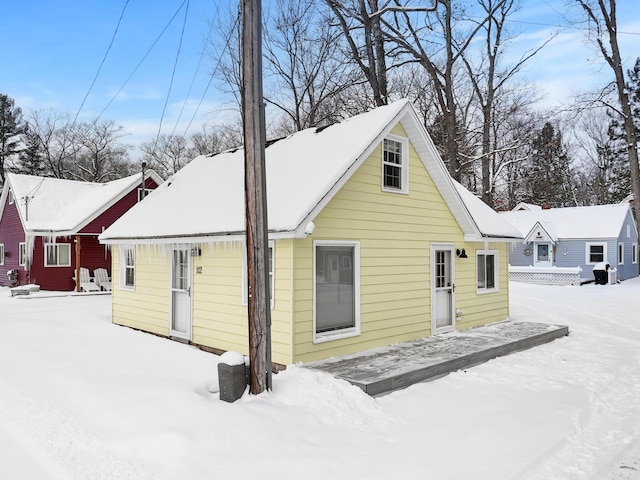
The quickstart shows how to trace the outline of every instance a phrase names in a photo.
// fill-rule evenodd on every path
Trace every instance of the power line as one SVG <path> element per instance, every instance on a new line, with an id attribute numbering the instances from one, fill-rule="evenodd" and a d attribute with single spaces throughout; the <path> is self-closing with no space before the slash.
<path id="1" fill-rule="evenodd" d="M 552 27 L 562 29 L 573 29 L 577 30 L 588 31 L 590 27 L 582 27 L 574 25 L 562 25 L 537 22 L 510 19 L 506 21 L 513 23 L 518 23 L 530 25 L 535 25 L 539 26 Z M 634 35 L 640 35 L 640 32 L 617 31 L 617 34 Z"/>
<path id="2" fill-rule="evenodd" d="M 109 107 L 135 73 L 145 60 L 150 53 L 171 24 L 177 15 L 183 7 L 188 0 L 184 0 L 175 12 L 157 37 L 142 58 L 138 63 L 131 73 L 126 79 L 104 108 L 96 118 L 96 120 L 100 118 L 105 112 Z"/>
<path id="3" fill-rule="evenodd" d="M 91 91 L 95 84 L 103 66 L 110 51 L 112 47 L 117 34 L 127 6 L 128 6 L 129 0 L 126 0 L 124 6 L 122 10 L 115 29 L 108 47 L 103 57 L 98 69 L 88 90 L 85 95 L 81 104 L 75 116 L 72 124 L 75 124 L 80 113 Z"/>
<path id="4" fill-rule="evenodd" d="M 229 47 L 230 47 L 231 37 L 235 31 L 238 25 L 240 20 L 238 15 L 233 26 L 230 30 L 225 40 L 224 48 L 221 51 L 214 68 L 210 76 L 209 81 L 202 95 L 198 104 L 195 109 L 193 114 L 185 130 L 183 135 L 186 136 L 187 132 L 191 126 L 199 109 L 203 102 L 205 96 L 222 61 L 222 58 Z"/>
<path id="5" fill-rule="evenodd" d="M 187 5 L 185 11 L 181 33 L 177 51 L 171 76 L 169 87 L 163 108 L 158 128 L 156 139 L 154 144 L 153 151 L 155 151 L 160 135 L 163 121 L 166 110 L 169 100 L 175 76 L 177 65 L 179 59 L 183 41 L 187 17 L 188 17 L 189 1 L 187 0 Z"/>
<path id="6" fill-rule="evenodd" d="M 219 16 L 219 5 L 216 5 L 216 13 L 213 20 L 211 21 L 209 31 L 206 38 L 205 42 L 205 46 L 202 50 L 187 93 L 179 114 L 174 125 L 174 127 L 171 133 L 172 138 L 178 126 L 185 109 L 188 99 L 192 91 L 196 79 L 199 72 L 202 61 L 204 57 L 205 49 L 208 44 L 212 34 L 213 30 L 213 23 L 215 19 Z M 211 78 L 204 92 L 206 94 L 207 91 L 211 82 Z M 197 105 L 195 113 L 197 113 L 200 104 Z M 190 121 L 187 131 L 190 126 L 191 122 Z"/>

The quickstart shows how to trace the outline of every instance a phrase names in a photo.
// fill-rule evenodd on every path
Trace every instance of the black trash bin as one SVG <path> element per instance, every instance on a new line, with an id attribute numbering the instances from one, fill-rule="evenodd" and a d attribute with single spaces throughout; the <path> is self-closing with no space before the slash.
<path id="1" fill-rule="evenodd" d="M 232 403 L 242 397 L 247 385 L 247 369 L 245 365 L 244 358 L 239 352 L 227 352 L 220 357 L 218 365 L 218 372 L 220 400 Z"/>
<path id="2" fill-rule="evenodd" d="M 593 267 L 594 280 L 596 285 L 606 285 L 608 282 L 608 271 L 610 267 L 609 263 L 604 262 L 600 262 Z"/>

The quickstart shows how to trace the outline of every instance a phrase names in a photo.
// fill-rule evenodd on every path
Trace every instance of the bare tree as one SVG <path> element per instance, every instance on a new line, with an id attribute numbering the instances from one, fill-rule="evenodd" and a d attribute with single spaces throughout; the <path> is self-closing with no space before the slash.
<path id="1" fill-rule="evenodd" d="M 189 153 L 194 157 L 200 155 L 209 155 L 216 154 L 228 149 L 240 146 L 242 143 L 242 138 L 241 125 L 226 124 L 215 126 L 204 124 L 200 131 L 191 135 Z"/>
<path id="2" fill-rule="evenodd" d="M 450 174 L 457 180 L 462 180 L 462 166 L 460 156 L 459 137 L 463 129 L 458 112 L 458 97 L 456 93 L 457 75 L 457 65 L 477 34 L 503 4 L 507 0 L 497 0 L 485 17 L 472 24 L 468 21 L 464 9 L 454 4 L 454 0 L 438 0 L 433 7 L 424 8 L 427 12 L 412 13 L 409 9 L 400 7 L 399 0 L 396 0 L 392 18 L 381 17 L 386 39 L 394 44 L 406 55 L 425 68 L 433 85 L 438 108 L 442 118 L 444 158 L 448 165 Z M 467 29 L 463 25 L 471 25 Z"/>
<path id="3" fill-rule="evenodd" d="M 621 117 L 626 139 L 629 159 L 629 169 L 633 194 L 635 199 L 634 206 L 636 224 L 640 230 L 640 167 L 638 163 L 638 135 L 634 123 L 629 95 L 626 86 L 625 73 L 617 37 L 618 33 L 616 11 L 616 0 L 575 0 L 582 9 L 591 28 L 590 33 L 602 56 L 613 72 L 615 89 L 617 94 L 618 105 L 608 105 L 612 110 L 617 112 Z"/>
<path id="4" fill-rule="evenodd" d="M 286 123 L 290 125 L 289 133 L 310 127 L 330 124 L 342 119 L 339 97 L 357 81 L 354 67 L 341 56 L 339 51 L 341 31 L 326 21 L 327 15 L 319 9 L 319 4 L 313 0 L 278 0 L 275 16 L 265 34 L 266 71 L 273 74 L 270 88 L 265 96 L 265 100 L 279 109 L 286 117 Z"/>
<path id="5" fill-rule="evenodd" d="M 106 182 L 130 174 L 131 168 L 127 152 L 130 147 L 120 142 L 124 135 L 122 127 L 111 121 L 77 123 L 72 121 L 69 115 L 53 110 L 36 110 L 29 116 L 27 133 L 23 139 L 29 150 L 28 154 L 21 155 L 18 170 L 53 177 L 98 182 Z"/>
<path id="6" fill-rule="evenodd" d="M 551 39 L 534 49 L 525 52 L 513 65 L 501 66 L 501 59 L 511 37 L 506 29 L 507 20 L 518 8 L 515 0 L 498 1 L 494 0 L 476 0 L 483 12 L 483 17 L 487 19 L 478 33 L 482 38 L 484 47 L 479 55 L 473 56 L 465 51 L 461 57 L 466 67 L 473 90 L 479 106 L 481 127 L 480 156 L 482 184 L 482 200 L 493 208 L 493 195 L 495 180 L 497 151 L 510 147 L 501 144 L 498 113 L 514 114 L 514 105 L 523 105 L 523 96 L 517 96 L 517 102 L 510 106 L 505 106 L 505 100 L 509 99 L 509 94 L 502 95 L 506 86 L 522 68 L 524 64 L 542 49 Z M 531 95 L 527 102 L 532 102 L 536 99 Z"/>
<path id="7" fill-rule="evenodd" d="M 75 131 L 75 137 L 77 144 L 77 151 L 74 164 L 69 166 L 70 177 L 80 180 L 101 183 L 121 178 L 132 173 L 128 157 L 128 146 L 119 142 L 123 137 L 123 128 L 112 121 L 100 121 L 76 124 L 72 127 Z"/>
<path id="8" fill-rule="evenodd" d="M 352 0 L 348 1 L 332 0 L 325 0 L 341 27 L 352 59 L 363 73 L 370 87 L 375 105 L 380 106 L 389 103 L 388 84 L 388 72 L 390 68 L 387 64 L 387 59 L 394 59 L 395 53 L 387 48 L 381 25 L 381 9 L 378 0 Z M 383 0 L 383 7 L 388 7 L 391 2 L 387 0 Z"/>
<path id="9" fill-rule="evenodd" d="M 143 152 L 142 161 L 146 162 L 148 167 L 155 170 L 162 178 L 167 178 L 179 170 L 193 159 L 189 146 L 187 138 L 179 135 L 160 135 L 156 141 L 143 142 L 140 148 Z"/>
<path id="10" fill-rule="evenodd" d="M 33 141 L 38 144 L 44 165 L 46 174 L 56 178 L 67 178 L 70 174 L 70 165 L 76 162 L 79 146 L 76 140 L 76 133 L 72 126 L 73 124 L 69 115 L 53 110 L 35 110 L 30 116 L 28 122 L 30 135 L 34 136 Z"/>

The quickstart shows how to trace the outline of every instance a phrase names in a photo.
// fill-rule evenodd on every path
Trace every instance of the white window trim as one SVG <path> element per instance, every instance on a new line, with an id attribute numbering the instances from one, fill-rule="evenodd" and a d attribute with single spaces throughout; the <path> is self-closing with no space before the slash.
<path id="1" fill-rule="evenodd" d="M 627 238 L 631 238 L 631 227 L 628 223 L 627 226 L 627 230 L 626 234 Z"/>
<path id="2" fill-rule="evenodd" d="M 60 267 L 71 267 L 71 257 L 72 251 L 70 243 L 44 243 L 44 263 L 45 267 L 53 267 L 51 268 Z M 60 255 L 59 251 L 61 246 L 67 246 L 69 249 L 69 262 L 66 264 L 62 264 L 56 263 L 58 264 L 52 265 L 48 264 L 48 260 L 47 249 L 51 246 L 55 247 L 57 251 L 56 256 L 59 262 Z"/>
<path id="3" fill-rule="evenodd" d="M 135 291 L 135 287 L 136 281 L 135 282 L 136 272 L 136 246 L 121 246 L 120 249 L 120 287 L 122 290 Z M 124 282 L 126 282 L 126 272 L 127 268 L 126 261 L 126 256 L 125 252 L 129 250 L 133 250 L 133 264 L 134 280 L 133 285 L 128 285 Z"/>
<path id="4" fill-rule="evenodd" d="M 475 280 L 476 284 L 476 293 L 479 295 L 494 293 L 499 292 L 499 254 L 498 250 L 476 250 L 476 276 Z M 485 255 L 485 263 L 486 261 L 486 255 L 493 255 L 495 260 L 494 263 L 494 287 L 490 288 L 482 288 L 478 287 L 478 255 Z"/>
<path id="5" fill-rule="evenodd" d="M 313 280 L 313 328 L 312 332 L 313 336 L 313 343 L 315 344 L 358 336 L 361 334 L 360 303 L 360 241 L 336 240 L 314 240 L 313 245 L 313 256 L 312 254 L 313 270 L 312 274 Z M 316 251 L 318 246 L 339 246 L 354 247 L 354 253 L 353 267 L 354 271 L 354 306 L 355 326 L 353 327 L 325 333 L 316 333 Z"/>
<path id="6" fill-rule="evenodd" d="M 632 260 L 632 264 L 637 264 L 638 262 L 638 247 L 637 243 L 632 243 L 631 250 Z"/>
<path id="7" fill-rule="evenodd" d="M 392 134 L 388 134 L 383 140 L 380 145 L 381 153 L 381 185 L 383 191 L 395 193 L 408 194 L 409 190 L 409 143 L 407 138 Z M 401 143 L 401 162 L 400 166 L 401 172 L 400 178 L 401 184 L 401 188 L 399 189 L 385 186 L 384 179 L 384 168 L 385 164 L 384 159 L 384 139 L 386 139 L 400 143 Z"/>
<path id="8" fill-rule="evenodd" d="M 27 264 L 27 261 L 26 242 L 20 242 L 19 245 L 19 266 L 23 266 L 24 268 Z M 24 250 L 24 255 L 23 253 Z"/>
<path id="9" fill-rule="evenodd" d="M 137 190 L 138 194 L 138 202 L 140 202 L 143 200 L 142 195 L 142 193 L 143 189 L 139 187 Z M 152 189 L 146 188 L 144 190 L 144 198 L 146 198 L 152 191 Z"/>
<path id="10" fill-rule="evenodd" d="M 625 263 L 624 244 L 624 242 L 619 242 L 618 245 L 618 250 L 617 254 L 618 258 L 618 265 L 624 265 Z"/>
<path id="11" fill-rule="evenodd" d="M 270 283 L 270 309 L 274 311 L 275 303 L 275 272 L 276 252 L 274 240 L 268 240 L 268 247 L 272 252 L 271 271 L 269 271 Z M 244 307 L 248 305 L 248 289 L 247 266 L 247 256 L 246 243 L 243 243 L 242 274 L 242 296 L 241 303 Z"/>
<path id="12" fill-rule="evenodd" d="M 5 249 L 4 244 L 0 244 L 0 265 L 4 265 Z"/>
<path id="13" fill-rule="evenodd" d="M 11 205 L 15 203 L 15 198 L 12 191 L 13 190 L 9 190 L 8 195 L 9 204 Z"/>
<path id="14" fill-rule="evenodd" d="M 607 244 L 606 242 L 585 242 L 585 265 L 594 265 L 600 262 L 594 262 L 590 261 L 590 250 L 592 246 L 603 246 L 603 262 L 607 262 L 608 259 Z"/>

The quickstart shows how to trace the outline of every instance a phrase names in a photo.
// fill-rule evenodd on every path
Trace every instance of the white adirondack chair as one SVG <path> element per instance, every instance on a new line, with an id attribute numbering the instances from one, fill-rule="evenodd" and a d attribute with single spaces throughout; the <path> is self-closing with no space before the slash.
<path id="1" fill-rule="evenodd" d="M 96 285 L 102 290 L 108 291 L 112 291 L 112 284 L 110 279 L 108 275 L 108 271 L 103 268 L 99 268 L 94 271 L 94 276 Z"/>
<path id="2" fill-rule="evenodd" d="M 100 291 L 100 287 L 95 283 L 91 279 L 90 274 L 88 269 L 84 267 L 80 267 L 80 290 L 86 292 L 95 292 Z"/>

